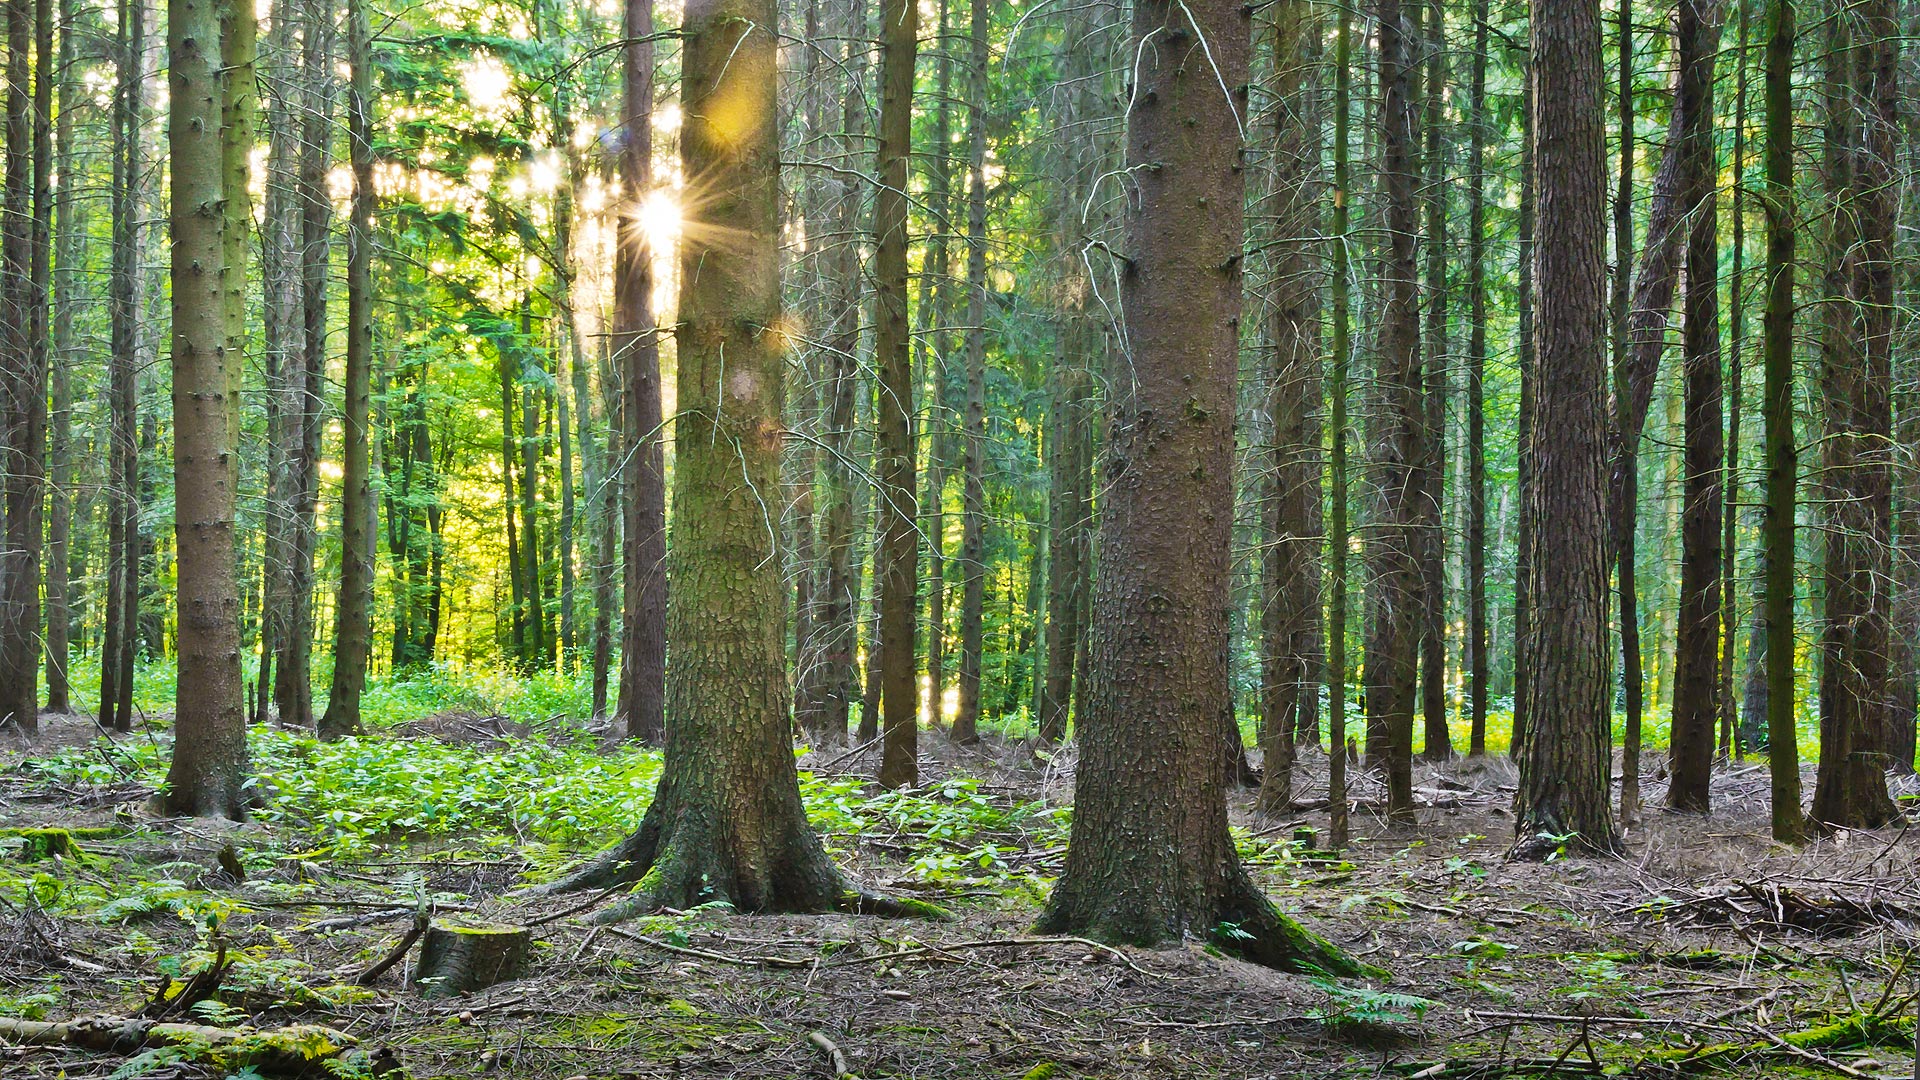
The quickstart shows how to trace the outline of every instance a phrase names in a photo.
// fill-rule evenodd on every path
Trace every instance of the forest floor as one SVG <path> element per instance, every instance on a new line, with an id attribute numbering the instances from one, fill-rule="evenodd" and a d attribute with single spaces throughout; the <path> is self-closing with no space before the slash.
<path id="1" fill-rule="evenodd" d="M 1395 831 L 1363 809 L 1376 794 L 1362 777 L 1351 848 L 1332 859 L 1291 840 L 1297 828 L 1326 829 L 1325 809 L 1265 819 L 1235 796 L 1242 851 L 1279 907 L 1393 975 L 1385 983 L 1333 983 L 1252 967 L 1203 942 L 1159 950 L 1112 949 L 1030 932 L 1047 879 L 1059 870 L 1072 759 L 1038 762 L 1014 742 L 959 749 L 927 733 L 922 790 L 908 798 L 866 787 L 867 754 L 803 758 L 808 807 L 838 858 L 865 884 L 935 899 L 957 913 L 954 922 L 737 915 L 707 908 L 597 928 L 582 909 L 594 897 L 514 895 L 594 846 L 552 838 L 579 792 L 650 784 L 649 757 L 629 749 L 602 767 L 593 733 L 448 712 L 334 749 L 257 728 L 255 752 L 282 808 L 244 825 L 154 819 L 142 810 L 165 758 L 149 733 L 104 742 L 87 719 L 48 716 L 36 740 L 0 739 L 0 827 L 79 828 L 80 855 L 36 860 L 24 839 L 0 845 L 0 1017 L 127 1016 L 188 984 L 223 951 L 231 965 L 189 1017 L 216 1026 L 321 1024 L 391 1053 L 413 1077 L 836 1077 L 878 1078 L 1175 1078 L 1914 1075 L 1913 1020 L 1920 981 L 1920 829 L 1834 836 L 1792 852 L 1767 839 L 1766 772 L 1753 764 L 1719 769 L 1710 819 L 1662 813 L 1665 783 L 1648 776 L 1645 819 L 1620 857 L 1505 863 L 1513 773 L 1504 758 L 1421 766 L 1419 828 Z M 536 941 L 529 975 L 464 997 L 433 1000 L 407 987 L 402 966 L 361 989 L 353 977 L 391 950 L 423 905 L 438 918 L 531 926 Z M 228 1075 L 179 1053 L 12 1046 L 0 1035 L 0 1076 L 82 1078 Z M 1302 796 L 1323 790 L 1323 760 L 1308 759 L 1295 784 Z M 391 808 L 474 800 L 422 820 Z M 621 803 L 579 814 L 631 814 L 645 790 Z M 518 807 L 486 785 L 496 764 Z M 223 847 L 237 856 L 244 881 L 219 868 Z"/>

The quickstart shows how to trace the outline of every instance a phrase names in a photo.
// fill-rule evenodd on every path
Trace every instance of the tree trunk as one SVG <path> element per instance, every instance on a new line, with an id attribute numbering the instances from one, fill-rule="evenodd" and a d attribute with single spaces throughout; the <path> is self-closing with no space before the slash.
<path id="1" fill-rule="evenodd" d="M 705 178 L 710 196 L 680 243 L 679 401 L 668 634 L 676 647 L 669 677 L 664 773 L 638 831 L 561 885 L 589 889 L 637 881 L 636 891 L 608 918 L 721 900 L 748 912 L 817 912 L 872 905 L 850 888 L 804 820 L 787 714 L 782 577 L 765 569 L 779 564 L 778 531 L 765 514 L 780 477 L 784 352 L 780 304 L 776 14 L 772 0 L 693 0 L 684 12 L 684 116 L 680 140 L 684 174 Z M 727 223 L 722 242 L 701 239 L 717 232 L 708 223 Z"/>
<path id="2" fill-rule="evenodd" d="M 1291 806 L 1294 745 L 1306 697 L 1318 695 L 1313 645 L 1320 616 L 1319 568 L 1314 549 L 1321 542 L 1316 511 L 1321 498 L 1320 358 L 1317 184 L 1319 140 L 1308 105 L 1317 72 L 1309 46 L 1321 25 L 1304 0 L 1288 0 L 1273 9 L 1272 37 L 1275 72 L 1272 126 L 1274 234 L 1271 292 L 1264 329 L 1272 350 L 1267 403 L 1272 439 L 1265 543 L 1261 571 L 1262 742 L 1263 766 L 1260 806 L 1267 813 L 1286 813 Z"/>
<path id="3" fill-rule="evenodd" d="M 881 6 L 881 101 L 876 169 L 879 181 L 874 204 L 876 318 L 876 364 L 878 371 L 878 462 L 880 631 L 882 641 L 883 729 L 885 738 L 879 780 L 886 787 L 909 786 L 917 781 L 917 727 L 919 695 L 916 685 L 915 618 L 918 556 L 915 447 L 910 423 L 914 399 L 908 316 L 908 171 L 918 19 L 918 0 L 884 0 Z"/>
<path id="4" fill-rule="evenodd" d="M 1705 813 L 1708 809 L 1715 734 L 1719 716 L 1724 441 L 1722 361 L 1719 337 L 1717 195 L 1719 161 L 1714 141 L 1713 54 L 1706 49 L 1717 0 L 1680 0 L 1677 37 L 1684 160 L 1682 201 L 1688 222 L 1683 357 L 1685 409 L 1683 542 L 1671 734 L 1672 764 L 1668 804 L 1672 809 Z"/>
<path id="5" fill-rule="evenodd" d="M 1735 691 L 1739 636 L 1737 526 L 1742 500 L 1740 471 L 1744 409 L 1744 371 L 1746 334 L 1745 253 L 1745 173 L 1748 75 L 1749 7 L 1747 0 L 1738 0 L 1737 44 L 1734 53 L 1736 95 L 1732 125 L 1734 130 L 1731 199 L 1731 266 L 1728 290 L 1729 361 L 1727 367 L 1728 417 L 1724 491 L 1721 588 L 1722 628 L 1720 698 L 1720 752 L 1724 760 L 1739 760 L 1745 739 L 1739 725 L 1740 703 Z"/>
<path id="6" fill-rule="evenodd" d="M 178 668 L 174 748 L 163 805 L 167 813 L 242 818 L 246 813 L 248 768 L 239 643 L 239 593 L 235 576 L 235 497 L 237 488 L 239 387 L 245 352 L 228 306 L 229 295 L 244 292 L 246 270 L 244 232 L 250 220 L 250 201 L 244 182 L 252 136 L 254 7 L 240 0 L 222 6 L 170 0 L 168 13 L 171 278 Z"/>
<path id="7" fill-rule="evenodd" d="M 317 728 L 324 741 L 361 732 L 360 705 L 371 651 L 373 570 L 370 403 L 373 354 L 372 297 L 373 212 L 374 208 L 372 137 L 373 80 L 370 24 L 363 0 L 348 0 L 348 132 L 353 189 L 347 235 L 348 328 L 344 378 L 341 575 L 337 594 L 333 670 L 327 708 Z"/>
<path id="8" fill-rule="evenodd" d="M 985 392 L 986 306 L 986 195 L 985 182 L 988 40 L 991 5 L 987 0 L 975 0 L 971 19 L 968 106 L 969 122 L 967 300 L 965 358 L 966 394 L 961 435 L 963 455 L 961 569 L 962 573 L 961 646 L 958 705 L 949 737 L 961 744 L 976 743 L 981 697 L 985 574 L 985 503 L 984 480 L 986 440 Z"/>
<path id="9" fill-rule="evenodd" d="M 0 223 L 0 261 L 6 325 L 0 344 L 0 452 L 9 464 L 0 483 L 0 514 L 5 526 L 0 532 L 0 727 L 12 726 L 27 733 L 37 731 L 43 478 L 45 428 L 46 352 L 34 334 L 40 327 L 44 278 L 36 272 L 39 255 L 36 203 L 39 127 L 32 71 L 39 3 L 34 0 L 9 0 L 6 11 L 7 45 L 5 124 L 4 223 Z M 41 72 L 51 67 L 42 56 Z"/>
<path id="10" fill-rule="evenodd" d="M 1424 759 L 1431 761 L 1451 760 L 1454 753 L 1447 724 L 1446 675 L 1446 638 L 1445 429 L 1448 374 L 1447 347 L 1448 312 L 1446 204 L 1448 191 L 1443 120 L 1444 79 L 1447 71 L 1444 10 L 1439 0 L 1426 4 L 1422 45 L 1427 55 L 1425 99 L 1425 324 L 1422 347 L 1423 414 L 1419 472 L 1422 491 L 1417 501 L 1419 523 L 1415 531 L 1421 569 L 1420 687 Z"/>
<path id="11" fill-rule="evenodd" d="M 117 71 L 113 124 L 109 298 L 108 555 L 106 572 L 99 723 L 110 731 L 131 731 L 131 692 L 138 623 L 138 493 L 137 342 L 139 338 L 139 254 L 143 246 L 138 179 L 142 165 L 140 137 L 143 128 L 142 61 L 145 51 L 144 0 L 118 0 L 115 48 Z"/>
<path id="12" fill-rule="evenodd" d="M 1766 706 L 1773 839 L 1782 843 L 1798 843 L 1805 835 L 1795 726 L 1795 511 L 1798 459 L 1794 425 L 1794 380 L 1793 343 L 1795 240 L 1792 65 L 1796 34 L 1794 0 L 1769 0 L 1765 69 L 1765 210 L 1768 223 L 1767 298 L 1763 320 L 1764 416 L 1767 465 L 1765 534 Z"/>
<path id="13" fill-rule="evenodd" d="M 1514 855 L 1542 859 L 1566 845 L 1604 853 L 1619 849 L 1609 796 L 1611 699 L 1608 631 L 1604 289 L 1605 185 L 1598 0 L 1534 0 L 1531 15 L 1531 70 L 1534 94 L 1533 166 L 1541 196 L 1538 230 L 1553 241 L 1532 249 L 1538 298 L 1535 363 L 1534 474 L 1527 493 L 1536 527 L 1526 556 L 1537 610 L 1527 630 L 1526 729 L 1521 749 Z"/>
<path id="14" fill-rule="evenodd" d="M 1108 494 L 1102 510 L 1088 685 L 1068 861 L 1039 924 L 1046 933 L 1079 932 L 1143 945 L 1186 936 L 1215 937 L 1224 922 L 1235 930 L 1220 943 L 1268 965 L 1352 973 L 1361 965 L 1279 914 L 1242 869 L 1228 833 L 1218 722 L 1231 703 L 1225 639 L 1233 497 L 1231 472 L 1241 276 L 1244 178 L 1240 165 L 1245 99 L 1219 90 L 1247 83 L 1249 10 L 1220 0 L 1175 4 L 1146 0 L 1133 9 L 1140 86 L 1129 104 L 1127 161 L 1139 181 L 1138 198 L 1129 201 L 1120 301 L 1130 361 L 1113 372 Z M 1211 64 L 1183 63 L 1202 40 Z"/>
<path id="15" fill-rule="evenodd" d="M 1828 57 L 1827 180 L 1833 211 L 1822 356 L 1825 415 L 1826 560 L 1821 705 L 1821 755 L 1812 808 L 1813 821 L 1834 828 L 1877 828 L 1896 814 L 1885 784 L 1888 707 L 1889 581 L 1892 519 L 1891 424 L 1892 243 L 1898 192 L 1892 171 L 1897 118 L 1895 20 L 1886 0 L 1869 0 L 1857 28 L 1844 19 L 1834 20 Z"/>
<path id="16" fill-rule="evenodd" d="M 1331 341 L 1329 363 L 1329 518 L 1328 525 L 1326 675 L 1329 691 L 1329 847 L 1342 850 L 1348 839 L 1347 744 L 1346 730 L 1348 578 L 1349 541 L 1348 396 L 1351 321 L 1349 270 L 1350 207 L 1352 194 L 1349 160 L 1351 101 L 1351 13 L 1345 6 L 1338 8 L 1335 53 L 1333 61 L 1334 81 L 1330 261 Z"/>
<path id="17" fill-rule="evenodd" d="M 1534 244 L 1537 183 L 1533 139 L 1536 124 L 1533 113 L 1537 97 L 1533 74 L 1537 65 L 1530 48 L 1522 61 L 1520 176 L 1516 219 L 1518 278 L 1516 305 L 1516 332 L 1520 388 L 1516 422 L 1516 468 L 1519 493 L 1512 624 L 1511 675 L 1512 708 L 1509 757 L 1519 760 L 1528 729 L 1531 673 L 1527 652 L 1531 638 L 1535 584 L 1529 555 L 1536 530 L 1532 496 L 1537 470 L 1533 434 L 1537 426 L 1536 394 L 1538 379 L 1535 332 L 1535 281 Z"/>
<path id="18" fill-rule="evenodd" d="M 59 7 L 60 34 L 56 64 L 59 103 L 53 150 L 58 187 L 52 194 L 52 252 L 50 352 L 52 388 L 45 580 L 45 633 L 46 707 L 54 713 L 70 712 L 70 686 L 68 676 L 74 608 L 70 575 L 72 528 L 77 497 L 72 436 L 73 389 L 70 368 L 78 362 L 73 350 L 76 271 L 86 219 L 82 204 L 74 199 L 76 184 L 73 153 L 75 111 L 84 107 L 80 98 L 74 0 L 61 0 Z"/>
<path id="19" fill-rule="evenodd" d="M 1613 207 L 1613 255 L 1611 329 L 1613 387 L 1616 404 L 1628 399 L 1633 250 L 1633 208 L 1636 153 L 1633 0 L 1618 0 L 1616 39 L 1618 47 L 1619 174 Z M 1633 828 L 1640 812 L 1640 781 L 1644 715 L 1644 680 L 1637 578 L 1636 531 L 1632 524 L 1616 520 L 1614 541 L 1625 720 L 1621 770 L 1620 823 L 1624 830 Z M 1629 517 L 1638 511 L 1637 435 L 1634 467 L 1622 469 L 1617 477 L 1616 509 L 1624 507 Z"/>
<path id="20" fill-rule="evenodd" d="M 616 716 L 623 720 L 627 736 L 655 745 L 664 739 L 664 689 L 668 599 L 663 416 L 658 340 L 652 307 L 652 253 L 638 213 L 617 214 L 614 283 L 613 349 L 623 391 L 621 488 L 623 497 L 622 658 Z M 653 188 L 651 115 L 654 102 L 653 12 L 650 0 L 626 0 L 623 59 L 625 136 L 620 161 L 623 190 L 636 203 L 649 197 Z"/>
<path id="21" fill-rule="evenodd" d="M 1423 521 L 1425 412 L 1419 334 L 1415 147 L 1417 139 L 1412 98 L 1412 49 L 1402 0 L 1379 0 L 1377 9 L 1379 80 L 1383 95 L 1380 117 L 1382 153 L 1380 179 L 1387 237 L 1380 264 L 1383 291 L 1368 437 L 1368 468 L 1371 507 L 1365 545 L 1367 614 L 1365 683 L 1370 765 L 1374 759 L 1376 730 L 1386 767 L 1388 816 L 1396 824 L 1413 824 L 1411 761 L 1419 638 L 1423 619 L 1420 527 Z"/>
<path id="22" fill-rule="evenodd" d="M 1469 756 L 1479 757 L 1486 753 L 1489 666 L 1489 634 L 1486 583 L 1488 545 L 1485 436 L 1485 371 L 1488 347 L 1486 187 L 1485 154 L 1488 123 L 1486 89 L 1489 32 L 1487 0 L 1473 0 L 1474 44 L 1471 63 L 1469 114 L 1468 237 L 1469 308 L 1467 453 L 1468 667 Z"/>

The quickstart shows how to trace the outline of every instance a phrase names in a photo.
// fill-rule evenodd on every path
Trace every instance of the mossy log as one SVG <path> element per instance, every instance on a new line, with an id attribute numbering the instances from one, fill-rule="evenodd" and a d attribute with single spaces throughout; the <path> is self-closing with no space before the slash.
<path id="1" fill-rule="evenodd" d="M 1719 1064 L 1730 1058 L 1782 1053 L 1786 1047 L 1802 1050 L 1845 1049 L 1884 1045 L 1906 1046 L 1912 1042 L 1913 1023 L 1902 1018 L 1855 1015 L 1779 1036 L 1777 1041 L 1763 1040 L 1718 1043 L 1656 1050 L 1645 1056 L 1644 1061 L 1674 1067 L 1694 1068 Z"/>
<path id="2" fill-rule="evenodd" d="M 0 828 L 0 839 L 17 839 L 23 842 L 15 856 L 22 862 L 34 862 L 57 857 L 71 861 L 84 862 L 92 858 L 79 844 L 82 839 L 104 839 L 122 835 L 121 830 L 102 827 L 74 828 L 46 827 Z"/>
<path id="3" fill-rule="evenodd" d="M 137 1018 L 87 1017 L 55 1022 L 0 1018 L 0 1042 L 29 1046 L 67 1046 L 98 1052 L 126 1054 L 169 1046 L 181 1049 L 191 1059 L 231 1071 L 250 1067 L 264 1074 L 290 1077 L 327 1075 L 320 1062 L 339 1056 L 355 1044 L 354 1038 L 329 1027 L 305 1024 L 267 1030 L 244 1027 L 227 1028 L 193 1024 L 156 1022 Z"/>
<path id="4" fill-rule="evenodd" d="M 423 937 L 418 961 L 411 981 L 430 997 L 444 997 L 473 992 L 524 976 L 529 962 L 531 935 L 527 928 L 514 926 L 466 926 L 441 924 L 430 926 Z"/>

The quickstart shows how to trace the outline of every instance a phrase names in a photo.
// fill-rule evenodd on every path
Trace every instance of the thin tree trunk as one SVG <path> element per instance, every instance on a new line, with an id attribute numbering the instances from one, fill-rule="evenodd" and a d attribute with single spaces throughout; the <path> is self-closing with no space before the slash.
<path id="1" fill-rule="evenodd" d="M 1796 36 L 1794 0 L 1769 0 L 1765 65 L 1765 212 L 1768 220 L 1767 299 L 1763 320 L 1764 414 L 1767 467 L 1767 510 L 1764 541 L 1765 577 L 1767 717 L 1772 837 L 1780 843 L 1798 843 L 1805 835 L 1795 726 L 1795 510 L 1798 460 L 1794 426 L 1793 330 L 1795 245 L 1792 66 Z"/>
<path id="2" fill-rule="evenodd" d="M 143 244 L 138 192 L 144 108 L 140 74 L 145 32 L 144 0 L 118 0 L 115 55 L 118 68 L 113 123 L 109 296 L 110 346 L 108 401 L 109 415 L 108 552 L 101 668 L 100 725 L 112 731 L 131 731 L 131 689 L 138 624 L 138 486 L 137 349 L 139 317 L 138 258 Z"/>
<path id="3" fill-rule="evenodd" d="M 1424 606 L 1420 630 L 1421 706 L 1425 760 L 1440 761 L 1454 757 L 1447 721 L 1446 677 L 1446 551 L 1444 523 L 1448 305 L 1446 196 L 1448 190 L 1442 124 L 1446 53 L 1444 9 L 1439 0 L 1426 4 L 1422 46 L 1427 52 L 1425 99 L 1425 264 L 1426 316 L 1423 346 L 1423 420 L 1419 541 Z"/>
<path id="4" fill-rule="evenodd" d="M 54 137 L 54 173 L 59 181 L 52 203 L 51 353 L 52 409 L 50 416 L 49 479 L 45 580 L 45 628 L 46 708 L 53 713 L 70 712 L 70 686 L 68 676 L 73 608 L 69 571 L 72 525 L 77 496 L 72 435 L 73 391 L 70 368 L 78 362 L 73 350 L 76 273 L 86 218 L 82 203 L 73 198 L 77 184 L 73 151 L 75 112 L 82 107 L 76 51 L 75 0 L 60 0 L 59 11 L 60 30 L 57 61 L 59 106 Z"/>
<path id="5" fill-rule="evenodd" d="M 1616 39 L 1618 50 L 1616 102 L 1619 116 L 1619 173 L 1613 208 L 1613 255 L 1611 327 L 1613 390 L 1616 403 L 1629 398 L 1629 345 L 1634 252 L 1633 209 L 1636 153 L 1633 0 L 1618 0 Z M 1644 680 L 1637 578 L 1636 532 L 1631 523 L 1615 522 L 1615 553 L 1624 713 L 1619 822 L 1624 830 L 1634 828 L 1640 812 L 1640 780 L 1644 714 Z M 1616 504 L 1633 513 L 1638 503 L 1638 466 L 1622 470 L 1615 482 L 1622 487 Z"/>
<path id="6" fill-rule="evenodd" d="M 1731 190 L 1731 267 L 1728 286 L 1729 330 L 1727 377 L 1728 421 L 1724 492 L 1722 551 L 1722 627 L 1720 699 L 1720 755 L 1727 760 L 1739 760 L 1746 739 L 1739 726 L 1740 702 L 1735 692 L 1739 637 L 1737 526 L 1741 504 L 1741 456 L 1744 409 L 1744 372 L 1746 333 L 1745 277 L 1746 211 L 1745 172 L 1748 74 L 1749 10 L 1748 0 L 1736 0 L 1738 16 L 1737 43 L 1734 52 L 1736 95 L 1733 113 L 1733 156 Z"/>
<path id="7" fill-rule="evenodd" d="M 665 621 L 668 598 L 663 413 L 658 345 L 652 306 L 652 253 L 638 213 L 617 214 L 614 283 L 613 351 L 622 387 L 623 512 L 622 657 L 616 716 L 623 720 L 627 736 L 655 745 L 664 738 Z M 625 7 L 623 64 L 625 137 L 620 160 L 622 188 L 635 205 L 650 196 L 653 185 L 651 114 L 655 100 L 652 0 L 627 0 Z"/>
<path id="8" fill-rule="evenodd" d="M 960 559 L 962 566 L 961 650 L 958 705 L 950 737 L 959 744 L 976 742 L 981 698 L 985 573 L 985 499 L 984 482 L 986 439 L 985 394 L 986 308 L 986 196 L 985 181 L 989 1 L 975 0 L 971 17 L 968 105 L 969 123 L 967 301 L 965 357 L 966 395 L 961 434 L 963 454 L 962 516 L 963 532 Z"/>
<path id="9" fill-rule="evenodd" d="M 1707 812 L 1715 732 L 1719 716 L 1724 438 L 1722 358 L 1719 339 L 1717 194 L 1719 166 L 1715 144 L 1712 54 L 1704 50 L 1715 0 L 1681 0 L 1677 39 L 1681 97 L 1684 101 L 1683 196 L 1688 223 L 1683 358 L 1685 405 L 1683 542 L 1672 720 L 1672 777 L 1668 805 L 1670 809 Z"/>
<path id="10" fill-rule="evenodd" d="M 344 378 L 341 573 L 335 611 L 334 663 L 327 708 L 318 725 L 319 737 L 331 741 L 361 731 L 360 706 L 371 651 L 373 570 L 370 403 L 373 359 L 372 276 L 374 189 L 372 147 L 373 82 L 370 22 L 362 0 L 348 0 L 347 15 L 349 159 L 354 184 L 347 233 L 348 328 Z"/>
<path id="11" fill-rule="evenodd" d="M 1333 68 L 1335 84 L 1333 125 L 1330 258 L 1331 345 L 1328 394 L 1331 441 L 1329 455 L 1330 508 L 1328 526 L 1326 594 L 1328 608 L 1326 674 L 1329 691 L 1329 847 L 1340 851 L 1348 841 L 1349 814 L 1346 769 L 1348 760 L 1346 712 L 1349 527 L 1348 404 L 1351 312 L 1349 246 L 1352 192 L 1349 161 L 1351 101 L 1351 12 L 1343 5 L 1338 10 Z"/>
<path id="12" fill-rule="evenodd" d="M 1467 532 L 1468 586 L 1469 755 L 1476 757 L 1486 754 L 1489 664 L 1489 632 L 1486 584 L 1488 536 L 1487 531 L 1485 373 L 1488 346 L 1486 185 L 1485 154 L 1488 122 L 1486 89 L 1489 31 L 1488 0 L 1473 0 L 1474 44 L 1471 62 L 1469 114 L 1468 213 L 1469 332 L 1467 388 L 1468 396 Z"/>
<path id="13" fill-rule="evenodd" d="M 879 182 L 874 201 L 876 323 L 875 361 L 878 371 L 878 469 L 880 630 L 882 653 L 883 754 L 878 779 L 884 787 L 902 787 L 917 782 L 916 606 L 918 550 L 914 436 L 908 419 L 913 414 L 914 392 L 908 313 L 908 173 L 919 0 L 885 0 L 881 5 L 881 100 L 876 168 Z M 986 0 L 975 0 L 984 11 Z"/>

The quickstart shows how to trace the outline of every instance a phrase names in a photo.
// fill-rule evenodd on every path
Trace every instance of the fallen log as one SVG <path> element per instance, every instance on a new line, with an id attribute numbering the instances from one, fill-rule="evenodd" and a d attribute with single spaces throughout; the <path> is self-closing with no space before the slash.
<path id="1" fill-rule="evenodd" d="M 339 1056 L 354 1045 L 355 1039 L 337 1030 L 318 1025 L 303 1024 L 267 1030 L 244 1027 L 222 1027 L 131 1018 L 94 1016 L 62 1021 L 41 1021 L 0 1018 L 0 1043 L 28 1046 L 65 1046 L 97 1052 L 126 1054 L 168 1047 L 181 1049 L 191 1060 L 202 1061 L 230 1071 L 250 1067 L 262 1073 L 288 1077 L 324 1074 L 322 1062 Z"/>

